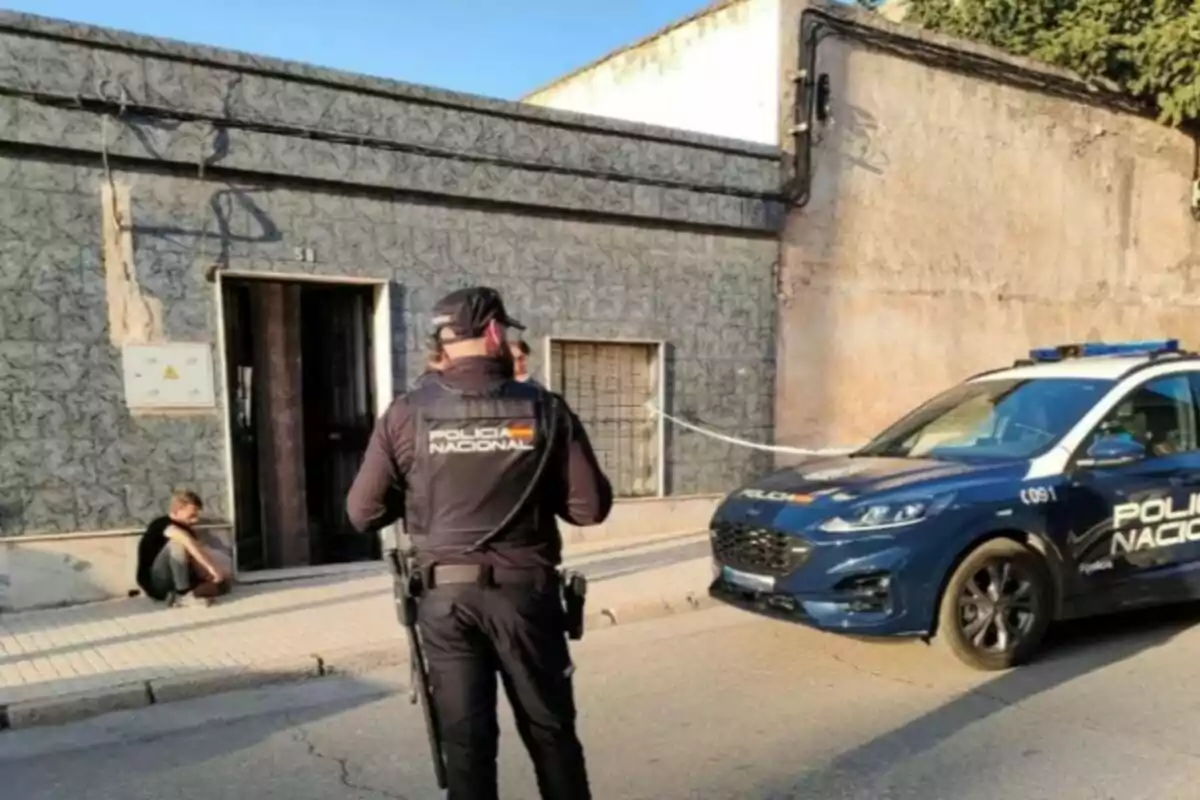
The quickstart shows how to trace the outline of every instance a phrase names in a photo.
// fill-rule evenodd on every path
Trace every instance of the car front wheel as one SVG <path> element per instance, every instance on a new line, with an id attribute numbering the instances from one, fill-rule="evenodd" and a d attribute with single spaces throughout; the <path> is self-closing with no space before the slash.
<path id="1" fill-rule="evenodd" d="M 959 660 L 975 669 L 988 671 L 1003 670 L 1023 663 L 1038 649 L 1050 621 L 1053 593 L 1050 574 L 1042 557 L 1024 545 L 1008 539 L 995 539 L 984 543 L 968 554 L 955 570 L 945 588 L 940 604 L 937 639 L 945 644 Z"/>

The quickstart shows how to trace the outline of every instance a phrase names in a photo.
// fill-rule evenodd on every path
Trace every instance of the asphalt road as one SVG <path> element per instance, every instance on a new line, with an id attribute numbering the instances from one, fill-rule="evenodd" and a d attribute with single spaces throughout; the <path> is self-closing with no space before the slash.
<path id="1" fill-rule="evenodd" d="M 1050 655 L 1033 665 L 1001 675 L 981 675 L 959 667 L 935 645 L 866 643 L 817 633 L 723 609 L 593 633 L 576 651 L 583 731 L 597 800 L 644 798 L 832 798 L 950 800 L 1150 800 L 1200 798 L 1200 677 L 1200 610 L 1192 608 L 1070 627 L 1058 632 Z M 418 713 L 396 690 L 405 680 L 396 672 L 223 696 L 115 715 L 67 727 L 0 733 L 0 765 L 4 797 L 16 800 L 141 800 L 210 800 L 217 796 L 296 800 L 339 798 L 437 799 Z M 525 755 L 507 718 L 501 742 L 503 797 L 536 798 Z"/>

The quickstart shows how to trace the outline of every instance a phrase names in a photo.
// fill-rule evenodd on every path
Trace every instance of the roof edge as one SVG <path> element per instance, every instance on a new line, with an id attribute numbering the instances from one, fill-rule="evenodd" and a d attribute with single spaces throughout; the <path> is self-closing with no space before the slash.
<path id="1" fill-rule="evenodd" d="M 295 61 L 89 24 L 0 9 L 0 35 L 29 36 L 224 69 L 270 75 L 305 82 L 322 84 L 333 88 L 374 94 L 395 99 L 500 117 L 523 119 L 552 126 L 708 149 L 767 159 L 778 159 L 778 147 L 750 141 L 551 108 L 357 73 Z M 727 4 L 745 0 L 721 0 Z"/>
<path id="2" fill-rule="evenodd" d="M 626 53 L 636 50 L 694 22 L 713 15 L 738 4 L 751 2 L 753 0 L 716 0 L 690 14 L 664 26 L 654 32 L 622 46 L 552 79 L 521 96 L 521 101 L 526 102 L 533 97 L 556 87 Z"/>

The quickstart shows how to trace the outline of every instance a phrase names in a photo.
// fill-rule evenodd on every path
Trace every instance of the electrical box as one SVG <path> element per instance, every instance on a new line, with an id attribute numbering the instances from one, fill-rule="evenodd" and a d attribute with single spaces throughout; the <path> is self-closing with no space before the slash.
<path id="1" fill-rule="evenodd" d="M 140 410 L 215 409 L 215 387 L 211 345 L 206 343 L 165 343 L 124 345 L 122 354 L 126 403 L 130 409 Z"/>

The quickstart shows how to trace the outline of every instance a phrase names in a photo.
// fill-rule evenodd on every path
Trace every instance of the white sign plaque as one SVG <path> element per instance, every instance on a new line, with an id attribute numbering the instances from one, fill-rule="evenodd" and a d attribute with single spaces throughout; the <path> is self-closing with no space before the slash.
<path id="1" fill-rule="evenodd" d="M 123 366 L 126 403 L 132 409 L 150 409 L 211 408 L 215 406 L 215 388 L 211 349 L 208 343 L 129 344 L 123 347 Z"/>

